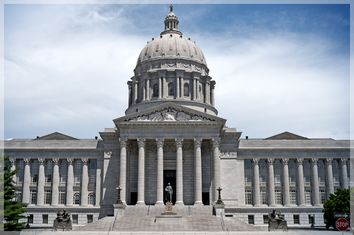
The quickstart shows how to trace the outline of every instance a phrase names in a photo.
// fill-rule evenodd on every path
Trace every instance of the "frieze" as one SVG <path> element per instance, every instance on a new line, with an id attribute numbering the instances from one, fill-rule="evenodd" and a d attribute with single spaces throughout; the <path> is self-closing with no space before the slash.
<path id="1" fill-rule="evenodd" d="M 162 121 L 209 121 L 214 121 L 213 119 L 205 117 L 200 115 L 194 114 L 190 114 L 183 111 L 179 111 L 175 109 L 171 108 L 169 108 L 162 110 L 158 111 L 148 114 L 146 114 L 131 118 L 127 120 L 128 122 L 145 121 L 157 122 Z"/>
<path id="2" fill-rule="evenodd" d="M 237 152 L 221 152 L 220 155 L 221 158 L 237 158 Z"/>

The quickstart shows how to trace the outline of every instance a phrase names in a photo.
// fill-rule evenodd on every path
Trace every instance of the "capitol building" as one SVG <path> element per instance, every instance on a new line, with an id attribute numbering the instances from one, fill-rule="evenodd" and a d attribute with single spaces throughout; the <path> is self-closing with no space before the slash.
<path id="1" fill-rule="evenodd" d="M 127 108 L 123 117 L 114 118 L 112 127 L 99 132 L 99 137 L 91 139 L 80 139 L 57 132 L 31 139 L 13 139 L 4 141 L 5 155 L 9 157 L 15 171 L 16 200 L 27 203 L 27 218 L 31 227 L 51 227 L 58 211 L 64 209 L 71 214 L 73 225 L 85 227 L 109 218 L 124 217 L 134 212 L 148 214 L 163 208 L 166 201 L 166 186 L 169 182 L 174 189 L 172 200 L 176 211 L 205 214 L 209 213 L 213 218 L 212 208 L 218 198 L 218 188 L 222 188 L 221 195 L 225 208 L 222 216 L 227 219 L 257 226 L 267 224 L 268 215 L 274 208 L 284 214 L 289 226 L 324 226 L 323 203 L 337 188 L 349 188 L 350 156 L 349 140 L 336 140 L 328 138 L 313 139 L 287 132 L 261 139 L 241 138 L 241 131 L 226 126 L 226 117 L 219 117 L 214 96 L 217 79 L 210 76 L 205 56 L 193 40 L 179 31 L 179 20 L 172 7 L 164 20 L 164 29 L 158 36 L 149 41 L 139 54 L 133 76 L 127 82 L 129 92 Z M 114 210 L 118 197 L 118 191 L 126 214 L 116 215 Z"/>

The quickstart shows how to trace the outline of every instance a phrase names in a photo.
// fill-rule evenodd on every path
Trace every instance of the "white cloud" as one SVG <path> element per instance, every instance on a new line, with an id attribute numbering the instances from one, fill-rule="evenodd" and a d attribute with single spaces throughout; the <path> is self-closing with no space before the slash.
<path id="1" fill-rule="evenodd" d="M 160 32 L 144 36 L 127 33 L 127 29 L 136 27 L 122 7 L 107 12 L 104 7 L 86 6 L 84 7 L 67 7 L 59 14 L 60 10 L 43 8 L 21 25 L 12 23 L 5 31 L 5 137 L 32 137 L 54 131 L 59 131 L 78 137 L 91 137 L 104 128 L 113 126 L 112 119 L 124 115 L 128 98 L 126 81 L 132 76 L 138 54 L 146 41 Z M 207 59 L 211 75 L 216 81 L 216 102 L 220 116 L 226 118 L 230 127 L 235 127 L 251 137 L 266 137 L 287 130 L 306 136 L 319 137 L 348 138 L 349 118 L 349 77 L 347 61 L 343 57 L 331 55 L 332 43 L 318 37 L 287 33 L 271 35 L 266 33 L 247 38 L 238 38 L 222 35 L 195 36 Z M 44 23 L 43 16 L 48 16 Z"/>

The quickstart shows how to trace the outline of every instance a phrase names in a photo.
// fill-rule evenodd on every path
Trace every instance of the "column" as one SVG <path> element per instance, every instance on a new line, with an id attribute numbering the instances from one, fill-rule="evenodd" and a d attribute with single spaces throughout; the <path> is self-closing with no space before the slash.
<path id="1" fill-rule="evenodd" d="M 52 205 L 58 205 L 59 187 L 59 167 L 59 158 L 54 158 L 52 159 L 53 163 L 53 173 L 52 190 Z"/>
<path id="2" fill-rule="evenodd" d="M 30 159 L 26 158 L 24 160 L 25 165 L 24 168 L 23 188 L 22 202 L 28 204 L 29 204 L 30 200 L 30 185 L 31 181 L 30 166 Z"/>
<path id="3" fill-rule="evenodd" d="M 161 139 L 156 139 L 157 147 L 157 193 L 157 199 L 156 204 L 160 204 L 161 206 L 163 203 L 163 196 L 164 192 L 163 183 L 163 151 L 164 139 L 160 138 Z"/>
<path id="4" fill-rule="evenodd" d="M 129 95 L 128 100 L 128 107 L 130 107 L 132 103 L 132 87 L 131 82 L 128 82 L 128 91 Z"/>
<path id="5" fill-rule="evenodd" d="M 150 100 L 150 79 L 147 79 L 146 82 L 146 100 Z"/>
<path id="6" fill-rule="evenodd" d="M 88 160 L 87 158 L 83 158 L 81 159 L 82 163 L 82 171 L 81 188 L 81 206 L 87 206 L 88 204 L 88 186 L 89 180 L 88 171 L 88 167 L 87 162 L 88 164 Z"/>
<path id="7" fill-rule="evenodd" d="M 329 198 L 329 195 L 334 193 L 334 186 L 333 177 L 332 164 L 332 160 L 334 159 L 328 158 L 327 160 L 326 158 L 327 172 L 327 193 Z"/>
<path id="8" fill-rule="evenodd" d="M 283 197 L 284 201 L 283 202 L 284 206 L 290 206 L 290 197 L 289 192 L 290 188 L 289 185 L 289 174 L 288 163 L 289 159 L 285 158 L 282 159 L 283 167 Z"/>
<path id="9" fill-rule="evenodd" d="M 119 181 L 119 185 L 121 188 L 120 194 L 120 198 L 123 204 L 126 204 L 126 169 L 127 163 L 126 156 L 127 152 L 126 149 L 127 139 L 125 138 L 120 138 L 120 170 Z"/>
<path id="10" fill-rule="evenodd" d="M 166 98 L 168 93 L 167 94 L 168 91 L 166 82 L 166 78 L 164 75 L 162 78 L 163 95 L 163 98 Z"/>
<path id="11" fill-rule="evenodd" d="M 210 104 L 210 82 L 208 81 L 206 81 L 205 86 L 206 86 L 205 91 L 206 89 L 205 94 L 206 99 L 205 99 L 207 104 Z"/>
<path id="12" fill-rule="evenodd" d="M 179 77 L 176 77 L 176 98 L 180 98 L 180 82 L 178 81 L 180 81 Z"/>
<path id="13" fill-rule="evenodd" d="M 40 158 L 38 159 L 39 165 L 38 177 L 37 192 L 37 205 L 40 206 L 44 205 L 44 190 L 45 180 L 44 163 L 44 158 Z"/>
<path id="14" fill-rule="evenodd" d="M 70 158 L 67 158 L 68 167 L 67 172 L 67 185 L 66 191 L 67 189 L 66 196 L 66 205 L 71 206 L 69 205 L 73 205 L 73 192 L 74 178 L 73 163 L 74 159 Z"/>
<path id="15" fill-rule="evenodd" d="M 176 150 L 177 158 L 176 156 L 177 161 L 176 166 L 176 204 L 184 205 L 183 204 L 183 148 L 182 150 L 183 143 L 183 139 L 181 139 L 177 138 L 176 140 L 175 138 L 176 146 Z"/>
<path id="16" fill-rule="evenodd" d="M 274 159 L 268 158 L 268 180 L 269 198 L 269 206 L 275 206 L 275 192 L 274 175 L 274 167 L 273 162 L 274 164 Z"/>
<path id="17" fill-rule="evenodd" d="M 142 96 L 142 100 L 145 101 L 146 99 L 146 80 L 142 79 L 144 80 L 141 80 L 141 84 L 143 92 Z"/>
<path id="18" fill-rule="evenodd" d="M 199 79 L 196 79 L 196 99 L 199 100 L 200 99 L 199 84 Z"/>
<path id="19" fill-rule="evenodd" d="M 215 85 L 215 81 L 211 81 L 211 105 L 214 106 L 215 106 L 215 100 L 214 91 Z"/>
<path id="20" fill-rule="evenodd" d="M 95 206 L 100 206 L 101 198 L 101 174 L 102 170 L 103 162 L 101 159 L 97 159 L 96 172 L 96 181 L 95 198 Z"/>
<path id="21" fill-rule="evenodd" d="M 158 82 L 159 80 L 159 93 L 158 96 L 159 94 L 159 99 L 163 98 L 162 97 L 162 77 L 159 77 Z"/>
<path id="22" fill-rule="evenodd" d="M 133 81 L 134 90 L 134 94 L 133 101 L 134 104 L 137 103 L 138 93 L 138 89 L 137 82 L 135 81 Z"/>
<path id="23" fill-rule="evenodd" d="M 253 200 L 254 206 L 259 206 L 261 205 L 260 200 L 260 190 L 259 173 L 259 159 L 255 158 L 254 157 L 252 161 L 253 163 Z"/>
<path id="24" fill-rule="evenodd" d="M 14 158 L 9 158 L 10 163 L 11 165 L 10 170 L 11 172 L 16 171 L 16 159 Z M 17 183 L 16 180 L 16 174 L 14 174 L 12 178 L 13 183 L 15 184 Z"/>
<path id="25" fill-rule="evenodd" d="M 202 205 L 202 173 L 201 154 L 201 149 L 202 139 L 200 138 L 196 138 L 195 140 L 194 138 L 195 157 L 195 204 L 200 205 Z"/>
<path id="26" fill-rule="evenodd" d="M 192 79 L 193 83 L 193 87 L 192 85 L 193 89 L 193 93 L 192 91 L 193 95 L 193 100 L 196 100 L 196 79 L 194 78 Z"/>
<path id="27" fill-rule="evenodd" d="M 304 183 L 303 165 L 303 159 L 297 159 L 298 175 L 298 180 L 297 184 L 298 188 L 298 204 L 301 206 L 305 205 L 305 200 Z"/>
<path id="28" fill-rule="evenodd" d="M 212 139 L 213 149 L 213 164 L 214 168 L 213 181 L 213 185 L 212 192 L 214 202 L 216 202 L 218 197 L 218 193 L 216 189 L 220 187 L 221 187 L 220 180 L 220 151 L 219 153 L 220 138 L 214 138 Z"/>
<path id="29" fill-rule="evenodd" d="M 312 185 L 313 195 L 314 197 L 313 204 L 316 206 L 320 205 L 319 186 L 318 173 L 318 167 L 317 163 L 318 159 L 314 158 L 311 159 L 312 165 Z"/>
<path id="30" fill-rule="evenodd" d="M 137 204 L 145 205 L 145 194 L 144 196 L 145 190 L 145 139 L 137 139 L 138 143 L 139 152 L 138 157 L 138 199 Z"/>
<path id="31" fill-rule="evenodd" d="M 348 181 L 347 168 L 346 161 L 348 161 L 344 158 L 341 158 L 341 165 L 342 171 L 341 169 L 342 177 L 342 188 L 346 188 L 347 190 L 348 186 Z"/>

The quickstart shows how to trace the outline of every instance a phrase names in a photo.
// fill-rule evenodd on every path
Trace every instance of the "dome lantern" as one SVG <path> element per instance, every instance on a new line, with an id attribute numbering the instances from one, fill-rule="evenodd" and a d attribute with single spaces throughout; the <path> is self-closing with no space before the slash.
<path id="1" fill-rule="evenodd" d="M 165 26 L 165 29 L 162 33 L 161 31 L 161 36 L 162 34 L 171 33 L 176 33 L 180 35 L 182 35 L 182 34 L 178 29 L 179 22 L 178 18 L 173 11 L 173 6 L 171 3 L 170 7 L 170 11 L 168 15 L 165 18 L 164 22 Z"/>

